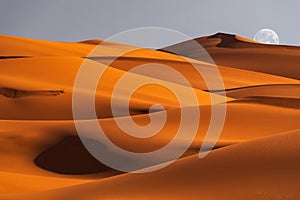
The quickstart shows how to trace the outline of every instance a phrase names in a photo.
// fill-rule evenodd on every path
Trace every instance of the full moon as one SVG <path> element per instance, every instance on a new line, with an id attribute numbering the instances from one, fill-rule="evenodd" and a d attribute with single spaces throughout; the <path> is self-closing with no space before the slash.
<path id="1" fill-rule="evenodd" d="M 256 34 L 255 33 L 254 40 L 260 43 L 269 44 L 279 44 L 279 38 L 275 31 L 274 31 L 270 29 L 261 29 L 263 30 L 259 30 Z"/>

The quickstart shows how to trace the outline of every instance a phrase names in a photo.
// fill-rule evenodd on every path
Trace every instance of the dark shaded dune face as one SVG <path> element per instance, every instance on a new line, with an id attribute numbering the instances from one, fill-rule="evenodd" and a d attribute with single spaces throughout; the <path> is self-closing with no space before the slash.
<path id="1" fill-rule="evenodd" d="M 86 40 L 78 42 L 79 43 L 87 44 L 94 45 L 98 45 L 104 41 L 101 40 Z"/>
<path id="2" fill-rule="evenodd" d="M 257 96 L 275 97 L 288 98 L 293 98 L 295 99 L 300 98 L 300 91 L 299 89 L 300 85 L 298 84 L 271 84 L 269 85 L 258 85 L 242 87 L 226 89 L 226 96 L 237 99 L 242 98 Z M 210 92 L 216 93 L 218 94 L 224 91 L 220 90 L 211 90 Z"/>
<path id="3" fill-rule="evenodd" d="M 34 159 L 34 163 L 39 167 L 45 170 L 56 173 L 60 174 L 69 175 L 90 175 L 108 172 L 104 177 L 108 177 L 123 173 L 107 166 L 100 162 L 88 152 L 78 136 L 67 136 L 59 142 L 53 146 L 45 150 L 41 153 Z M 199 152 L 199 148 L 189 148 L 180 158 L 197 154 Z M 102 144 L 94 140 L 85 141 L 92 145 L 96 145 L 101 148 L 107 148 Z M 231 145 L 228 143 L 224 143 L 214 146 L 213 150 L 222 148 Z"/>
<path id="4" fill-rule="evenodd" d="M 92 174 L 110 171 L 115 171 L 100 162 L 89 153 L 84 146 L 78 136 L 67 136 L 61 141 L 55 145 L 47 149 L 35 158 L 34 163 L 39 167 L 52 172 L 61 174 L 76 175 Z M 106 148 L 102 144 L 94 140 L 90 140 L 90 142 L 101 147 Z"/>
<path id="5" fill-rule="evenodd" d="M 217 34 L 210 36 L 207 38 L 208 40 L 212 38 L 218 38 L 222 40 L 216 45 L 217 47 L 230 48 L 237 48 L 241 47 L 248 48 L 255 48 L 257 46 L 261 46 L 259 45 L 250 43 L 250 42 L 241 41 L 236 38 L 236 35 L 230 34 L 217 33 Z M 197 39 L 196 40 L 197 42 Z"/>
<path id="6" fill-rule="evenodd" d="M 273 45 L 257 43 L 250 40 L 248 41 L 244 38 L 234 35 L 222 33 L 218 33 L 212 36 L 197 38 L 193 40 L 187 41 L 160 49 L 158 50 L 171 53 L 176 51 L 176 54 L 195 59 L 202 60 L 201 50 L 193 48 L 192 43 L 197 42 L 206 50 L 213 60 L 215 64 L 227 67 L 247 70 L 285 77 L 300 80 L 300 72 L 299 68 L 300 62 L 300 48 L 296 46 Z M 204 61 L 209 62 L 209 59 Z"/>
<path id="7" fill-rule="evenodd" d="M 0 199 L 82 199 L 258 199 L 299 199 L 300 168 L 300 134 L 299 130 L 300 104 L 300 48 L 277 45 L 265 45 L 231 34 L 218 33 L 214 35 L 194 39 L 160 50 L 198 59 L 198 61 L 148 49 L 133 50 L 135 47 L 98 40 L 89 40 L 75 43 L 67 42 L 48 42 L 0 35 L 0 44 L 5 48 L 0 48 L 0 145 Z M 79 113 L 73 113 L 74 82 L 81 67 L 85 62 L 104 71 L 93 94 L 95 113 L 85 112 L 85 104 L 80 101 Z M 220 77 L 214 77 L 212 65 L 201 61 L 211 62 L 216 63 L 225 87 L 207 85 L 204 80 L 211 82 L 218 81 Z M 90 51 L 101 43 L 104 47 L 96 57 L 87 57 Z M 79 87 L 81 101 L 90 96 L 91 89 L 83 87 Z M 187 79 L 188 84 L 170 71 L 175 71 Z M 189 99 L 189 91 L 193 91 L 198 102 Z M 139 172 L 150 172 L 152 167 L 155 172 L 136 174 L 129 170 L 145 170 Z M 170 151 L 157 152 L 171 143 Z M 171 165 L 159 170 L 151 165 L 158 164 L 158 169 L 166 163 Z M 195 111 L 200 115 L 199 122 L 192 118 Z M 132 69 L 145 65 L 149 68 L 140 71 Z M 120 50 L 133 51 L 118 57 Z M 174 157 L 179 151 L 183 154 L 173 162 Z M 206 157 L 199 158 L 199 152 L 207 153 Z M 138 83 L 140 87 L 133 89 L 131 83 Z M 195 41 L 205 49 L 194 47 Z M 96 121 L 100 130 L 95 130 L 93 126 Z M 148 138 L 149 130 L 157 132 Z M 123 82 L 119 82 L 126 74 L 128 79 Z M 128 119 L 141 128 L 133 127 Z M 215 128 L 219 125 L 223 126 L 220 132 Z M 221 114 L 226 113 L 224 124 Z M 148 131 L 140 129 L 149 125 Z M 191 143 L 183 153 L 185 147 L 190 140 Z M 190 114 L 188 120 L 185 113 Z M 148 157 L 149 153 L 156 153 Z M 116 171 L 113 167 L 123 171 Z"/>
<path id="8" fill-rule="evenodd" d="M 0 95 L 2 95 L 8 98 L 16 98 L 32 96 L 57 96 L 62 94 L 65 92 L 62 90 L 30 90 L 32 91 L 26 90 L 22 90 L 11 88 L 1 88 L 0 86 Z"/>
<path id="9" fill-rule="evenodd" d="M 216 38 L 216 39 L 220 39 L 220 41 L 217 45 L 216 43 L 216 47 L 229 48 L 275 48 L 279 45 L 275 45 L 269 44 L 268 45 L 259 43 L 255 43 L 248 41 L 243 40 L 244 38 L 236 36 L 237 35 L 231 34 L 221 33 L 217 33 L 215 34 L 206 38 L 208 40 Z M 197 38 L 196 41 L 200 43 L 205 43 L 208 41 L 201 40 L 201 38 Z M 291 48 L 290 46 L 289 48 Z"/>
<path id="10" fill-rule="evenodd" d="M 0 59 L 10 59 L 23 58 L 27 58 L 30 56 L 0 56 Z"/>
<path id="11" fill-rule="evenodd" d="M 274 48 L 289 49 L 299 50 L 299 47 L 294 46 L 280 45 L 264 44 L 260 43 L 256 43 L 256 42 L 233 34 L 223 33 L 216 33 L 216 34 L 209 36 L 202 37 L 193 39 L 193 41 L 195 41 L 205 48 L 205 49 L 210 48 L 216 47 L 227 48 L 265 48 L 270 49 Z M 176 49 L 177 47 L 179 55 L 180 54 L 185 52 L 180 52 L 180 49 L 185 48 L 185 50 L 188 50 L 190 41 L 187 41 L 180 43 L 161 49 L 158 50 L 162 51 L 166 51 L 170 53 L 172 53 L 172 51 L 167 51 L 169 50 Z M 192 56 L 187 53 L 186 56 L 188 57 Z M 194 50 L 189 50 L 192 51 L 196 51 Z"/>
<path id="12" fill-rule="evenodd" d="M 204 56 L 200 54 L 203 54 L 202 49 L 198 49 L 192 48 L 190 47 L 195 47 L 194 43 L 199 43 L 203 48 L 207 50 L 207 49 L 216 47 L 225 48 L 256 48 L 269 47 L 273 45 L 267 45 L 255 43 L 239 40 L 236 35 L 230 34 L 220 33 L 216 33 L 216 34 L 209 36 L 197 38 L 192 40 L 169 46 L 162 49 L 157 49 L 160 51 L 179 55 L 196 59 L 201 60 L 203 60 Z M 206 60 L 206 61 L 211 62 L 210 60 Z"/>
<path id="13" fill-rule="evenodd" d="M 89 59 L 93 60 L 98 62 L 120 70 L 127 71 L 134 69 L 135 67 L 144 66 L 151 67 L 151 71 L 143 70 L 130 72 L 137 74 L 173 83 L 184 85 L 187 84 L 172 74 L 164 72 L 161 68 L 164 66 L 174 69 L 179 72 L 188 80 L 192 87 L 199 89 L 207 89 L 203 77 L 199 73 L 195 67 L 195 66 L 199 67 L 202 65 L 192 64 L 188 62 L 182 58 L 182 60 L 175 60 L 146 58 L 130 57 L 132 58 L 120 57 L 119 58 L 113 57 L 89 57 Z M 205 53 L 202 60 L 209 59 Z M 203 53 L 202 49 L 200 49 L 201 53 Z"/>
<path id="14" fill-rule="evenodd" d="M 260 104 L 276 106 L 281 107 L 295 109 L 300 109 L 300 99 L 296 98 L 285 98 L 275 97 L 257 96 L 252 96 L 254 97 L 249 97 L 236 100 L 227 103 L 241 102 L 244 103 L 256 103 Z"/>

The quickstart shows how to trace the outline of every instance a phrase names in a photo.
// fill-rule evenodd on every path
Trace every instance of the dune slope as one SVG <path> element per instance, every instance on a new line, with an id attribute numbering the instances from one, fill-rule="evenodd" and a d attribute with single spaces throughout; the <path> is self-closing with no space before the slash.
<path id="1" fill-rule="evenodd" d="M 252 41 L 246 41 L 239 36 L 223 33 L 218 33 L 211 36 L 197 38 L 191 41 L 187 41 L 182 43 L 163 48 L 161 51 L 170 52 L 174 52 L 177 54 L 196 59 L 202 59 L 198 49 L 190 48 L 190 44 L 196 42 L 200 44 L 209 54 L 216 64 L 228 67 L 266 73 L 300 80 L 300 70 L 299 66 L 300 62 L 299 56 L 300 48 L 298 47 L 279 45 L 273 45 L 259 44 Z"/>
<path id="2" fill-rule="evenodd" d="M 300 180 L 298 169 L 300 134 L 300 92 L 299 47 L 265 45 L 234 35 L 220 33 L 194 40 L 204 47 L 217 65 L 215 66 L 202 56 L 197 49 L 190 48 L 190 41 L 168 47 L 159 51 L 98 40 L 90 40 L 78 42 L 54 42 L 0 35 L 0 42 L 3 47 L 0 52 L 0 199 L 167 199 L 297 199 Z M 191 144 L 174 163 L 163 169 L 149 173 L 135 174 L 118 171 L 96 159 L 83 144 L 80 137 L 101 148 L 103 152 L 112 152 L 119 156 L 92 128 L 93 123 L 97 123 L 104 131 L 107 138 L 115 145 L 125 150 L 138 154 L 156 151 L 173 141 L 182 120 L 182 113 L 189 113 L 190 118 L 195 111 L 200 111 L 200 121 L 191 118 L 185 122 L 184 136 L 177 138 L 173 151 L 182 147 L 189 138 L 191 127 L 196 126 L 195 138 L 191 138 Z M 223 127 L 215 147 L 203 160 L 198 157 L 199 150 L 205 141 L 211 120 L 213 110 L 225 107 L 226 116 Z M 72 107 L 73 103 L 74 83 L 82 66 L 87 66 L 91 70 L 84 82 L 90 83 L 98 72 L 103 72 L 102 77 L 96 82 L 95 91 L 86 87 L 79 87 L 82 115 L 75 122 Z M 140 127 L 152 126 L 157 128 L 162 125 L 155 135 L 146 138 L 142 129 L 134 129 L 135 137 L 126 131 L 131 129 L 130 120 Z M 95 115 L 85 112 L 86 97 L 93 97 L 95 104 Z M 74 122 L 88 128 L 83 133 L 78 133 Z M 118 113 L 113 113 L 112 99 L 116 101 Z M 130 93 L 136 83 L 148 83 L 139 87 Z M 162 163 L 166 154 L 161 154 L 156 157 Z M 127 77 L 126 81 L 116 86 L 123 77 Z M 134 71 L 139 66 L 145 67 L 140 71 Z M 177 74 L 185 78 L 188 82 L 183 81 Z M 161 107 L 152 107 L 158 103 Z M 204 80 L 210 80 L 210 85 Z M 217 85 L 218 80 L 223 82 Z"/>

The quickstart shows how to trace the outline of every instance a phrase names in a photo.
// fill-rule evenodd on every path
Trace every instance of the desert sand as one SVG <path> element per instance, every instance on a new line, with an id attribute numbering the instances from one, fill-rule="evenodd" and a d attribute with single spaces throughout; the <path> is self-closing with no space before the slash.
<path id="1" fill-rule="evenodd" d="M 299 199 L 298 189 L 300 185 L 300 123 L 300 67 L 300 47 L 260 44 L 242 37 L 223 33 L 195 39 L 212 57 L 223 80 L 226 98 L 219 87 L 208 88 L 204 80 L 194 69 L 194 65 L 209 74 L 213 64 L 201 59 L 194 49 L 190 49 L 188 41 L 158 50 L 152 50 L 99 40 L 90 40 L 78 42 L 55 42 L 0 35 L 0 142 L 0 199 L 206 199 Z M 182 110 L 189 112 L 200 109 L 201 118 L 196 136 L 187 151 L 177 160 L 167 167 L 157 171 L 139 174 L 120 172 L 100 162 L 89 153 L 80 140 L 74 123 L 72 109 L 72 98 L 74 83 L 78 71 L 83 61 L 105 71 L 96 89 L 95 97 L 96 119 L 88 115 L 81 118 L 80 123 L 87 125 L 96 120 L 113 143 L 128 151 L 139 153 L 151 152 L 163 147 L 174 138 L 179 125 Z M 120 85 L 121 94 L 116 97 L 120 108 L 125 108 L 129 104 L 129 115 L 123 114 L 114 116 L 111 109 L 111 100 L 114 88 L 118 80 L 126 74 L 134 82 L 144 81 L 161 83 L 171 86 L 184 94 L 191 91 L 195 94 L 196 102 L 186 98 L 178 100 L 172 91 L 160 85 L 152 84 L 138 88 L 132 95 L 129 102 L 123 94 L 128 90 L 128 85 Z M 226 117 L 222 131 L 214 149 L 204 158 L 200 159 L 198 153 L 206 134 L 212 113 L 212 105 L 219 107 L 226 103 Z M 145 139 L 130 136 L 118 127 L 114 117 L 125 121 L 130 118 L 137 124 L 144 126 L 150 122 L 152 116 L 159 117 L 165 113 L 168 118 L 163 128 L 155 136 Z M 189 81 L 189 85 L 161 70 L 161 65 L 165 65 L 179 72 Z M 130 71 L 138 66 L 149 64 L 151 73 Z M 98 44 L 104 42 L 104 46 L 97 53 L 98 57 L 89 57 L 90 53 Z M 153 104 L 161 104 L 164 110 L 148 111 Z M 125 48 L 129 52 L 116 59 Z M 93 91 L 85 90 L 82 94 L 87 95 Z M 185 138 L 181 138 L 177 145 L 184 143 Z M 101 140 L 96 143 L 102 145 Z"/>

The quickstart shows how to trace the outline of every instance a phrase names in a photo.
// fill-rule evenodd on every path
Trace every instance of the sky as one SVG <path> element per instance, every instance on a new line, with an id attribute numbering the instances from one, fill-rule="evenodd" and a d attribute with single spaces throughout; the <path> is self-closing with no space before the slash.
<path id="1" fill-rule="evenodd" d="M 264 28 L 269 28 L 274 30 L 278 34 L 281 44 L 300 45 L 300 27 L 298 22 L 300 18 L 300 1 L 296 0 L 254 0 L 250 1 L 246 0 L 155 0 L 148 1 L 144 0 L 31 0 L 0 0 L 0 34 L 59 41 L 78 41 L 95 38 L 106 39 L 113 35 L 123 31 L 135 28 L 148 27 L 161 27 L 175 30 L 194 38 L 202 36 L 209 35 L 219 32 L 231 33 L 252 39 L 257 31 Z"/>

